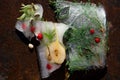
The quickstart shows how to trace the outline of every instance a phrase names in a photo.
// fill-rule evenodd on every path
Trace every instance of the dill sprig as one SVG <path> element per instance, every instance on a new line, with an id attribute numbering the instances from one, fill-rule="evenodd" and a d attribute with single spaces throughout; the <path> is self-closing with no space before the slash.
<path id="1" fill-rule="evenodd" d="M 47 29 L 47 31 L 45 32 L 43 32 L 43 34 L 45 38 L 47 40 L 46 43 L 45 41 L 46 45 L 48 45 L 55 40 L 56 33 L 55 29 L 51 30 L 52 29 Z"/>
<path id="2" fill-rule="evenodd" d="M 75 26 L 70 29 L 72 30 L 67 31 L 64 36 L 66 46 L 68 53 L 69 58 L 68 58 L 66 66 L 67 65 L 69 66 L 69 71 L 81 70 L 89 68 L 90 66 L 94 66 L 95 65 L 91 62 L 97 62 L 100 58 L 100 54 L 104 54 L 100 52 L 98 52 L 93 50 L 93 48 L 98 47 L 101 49 L 103 49 L 102 47 L 107 43 L 103 42 L 106 41 L 105 38 L 106 37 L 102 35 L 106 33 L 103 33 L 99 30 L 104 27 L 102 22 L 100 21 L 98 15 L 97 17 L 96 9 L 97 7 L 96 6 L 91 4 L 92 3 L 85 3 L 83 4 L 83 3 L 81 4 L 83 11 L 84 9 L 84 11 L 81 16 L 83 18 L 87 18 L 85 19 L 87 23 L 81 22 L 83 20 L 80 20 L 81 25 L 72 24 L 72 26 Z M 101 42 L 100 43 L 96 43 L 95 40 L 96 36 L 97 37 L 101 39 Z M 90 29 L 94 29 L 95 31 L 95 33 L 94 34 L 90 34 Z M 90 10 L 90 8 L 91 6 L 92 7 L 91 9 L 93 10 Z M 91 14 L 92 13 L 94 14 Z"/>
<path id="3" fill-rule="evenodd" d="M 36 9 L 37 9 L 33 3 L 32 4 L 24 5 L 26 4 L 21 4 L 21 7 L 22 5 L 20 12 L 23 14 L 21 16 L 16 19 L 20 20 L 24 20 L 22 21 L 27 20 L 42 20 L 38 17 L 41 15 L 35 15 Z"/>

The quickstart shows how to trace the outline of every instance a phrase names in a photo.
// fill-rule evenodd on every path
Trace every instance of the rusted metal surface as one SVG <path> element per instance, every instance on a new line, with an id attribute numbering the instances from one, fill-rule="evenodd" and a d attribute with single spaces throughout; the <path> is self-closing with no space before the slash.
<path id="1" fill-rule="evenodd" d="M 21 3 L 28 4 L 33 2 L 34 3 L 39 3 L 43 5 L 44 11 L 44 19 L 49 21 L 53 21 L 56 22 L 54 13 L 53 12 L 53 11 L 49 5 L 48 0 L 7 0 L 0 0 L 0 80 L 40 80 L 40 74 L 37 59 L 37 55 L 35 51 L 31 53 L 28 48 L 24 43 L 20 41 L 19 37 L 16 35 L 14 25 L 15 27 L 16 19 L 20 15 L 19 11 L 21 4 Z M 118 0 L 90 0 L 93 2 L 97 3 L 99 2 L 104 5 L 107 15 L 107 20 L 112 24 L 110 29 L 109 36 L 109 42 L 110 50 L 109 50 L 107 58 L 108 70 L 106 74 L 103 78 L 102 80 L 120 80 L 120 39 L 119 34 L 120 36 L 120 1 Z M 64 75 L 63 73 L 64 69 L 63 67 L 55 73 L 53 73 L 52 77 L 47 80 L 63 80 Z M 87 1 L 85 0 L 84 0 L 82 1 Z M 81 0 L 77 0 L 79 1 Z"/>

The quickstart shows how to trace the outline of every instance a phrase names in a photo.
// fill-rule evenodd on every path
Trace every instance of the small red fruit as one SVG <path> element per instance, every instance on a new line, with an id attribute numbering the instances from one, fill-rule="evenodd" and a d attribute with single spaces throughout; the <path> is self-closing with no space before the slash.
<path id="1" fill-rule="evenodd" d="M 25 29 L 26 28 L 26 24 L 24 22 L 22 25 L 22 29 Z"/>
<path id="2" fill-rule="evenodd" d="M 94 29 L 90 29 L 90 34 L 94 34 L 95 32 L 95 30 Z"/>
<path id="3" fill-rule="evenodd" d="M 96 43 L 99 43 L 100 42 L 100 38 L 96 37 L 95 40 Z"/>
<path id="4" fill-rule="evenodd" d="M 43 37 L 42 33 L 39 33 L 37 37 L 40 41 Z"/>
<path id="5" fill-rule="evenodd" d="M 35 29 L 35 27 L 33 26 L 31 27 L 30 28 L 31 32 L 34 33 Z"/>
<path id="6" fill-rule="evenodd" d="M 49 71 L 52 67 L 52 65 L 48 64 L 47 63 L 46 67 Z"/>

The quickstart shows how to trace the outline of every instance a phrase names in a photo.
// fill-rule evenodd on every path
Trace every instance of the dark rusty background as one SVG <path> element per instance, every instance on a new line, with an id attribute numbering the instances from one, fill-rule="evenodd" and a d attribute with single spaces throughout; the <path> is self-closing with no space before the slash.
<path id="1" fill-rule="evenodd" d="M 37 56 L 35 52 L 31 53 L 30 52 L 26 45 L 22 42 L 16 34 L 15 32 L 15 28 L 16 18 L 20 16 L 19 10 L 21 5 L 21 3 L 27 4 L 30 3 L 41 3 L 44 9 L 44 19 L 50 21 L 56 21 L 55 18 L 53 11 L 49 5 L 48 0 L 0 0 L 0 80 L 40 80 L 40 74 L 37 61 Z M 110 24 L 109 41 L 109 45 L 110 49 L 108 53 L 107 61 L 108 67 L 108 72 L 102 80 L 120 80 L 120 40 L 120 0 L 91 0 L 91 2 L 97 3 L 99 2 L 104 5 L 106 12 L 107 16 L 107 20 L 112 24 Z M 64 75 L 58 72 L 58 74 L 54 74 L 54 75 L 55 76 L 49 80 L 54 80 L 54 77 L 55 77 L 59 78 L 56 80 L 63 80 L 60 75 Z M 85 1 L 87 0 L 82 0 Z M 77 0 L 79 1 L 81 0 Z"/>

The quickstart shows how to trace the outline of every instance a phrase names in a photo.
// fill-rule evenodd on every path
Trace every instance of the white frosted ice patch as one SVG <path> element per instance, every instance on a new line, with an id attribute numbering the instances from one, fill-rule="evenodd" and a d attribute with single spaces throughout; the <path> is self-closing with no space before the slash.
<path id="1" fill-rule="evenodd" d="M 15 27 L 16 29 L 22 32 L 24 31 L 21 25 L 23 23 L 19 21 L 17 21 Z"/>

